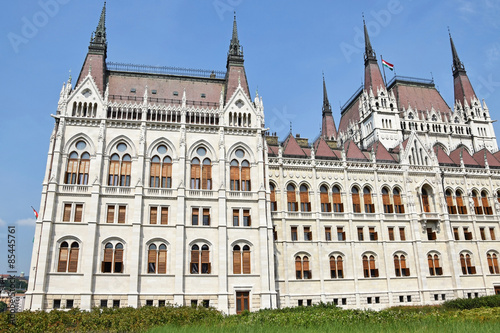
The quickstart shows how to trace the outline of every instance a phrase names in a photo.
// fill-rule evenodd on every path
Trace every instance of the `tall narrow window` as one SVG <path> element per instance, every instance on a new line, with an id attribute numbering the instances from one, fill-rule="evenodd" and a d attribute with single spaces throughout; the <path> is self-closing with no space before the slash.
<path id="1" fill-rule="evenodd" d="M 202 173 L 202 189 L 209 190 L 213 189 L 212 188 L 212 168 L 210 159 L 206 158 L 203 160 Z"/>
<path id="2" fill-rule="evenodd" d="M 450 190 L 446 190 L 445 194 L 448 211 L 448 213 L 453 215 L 456 214 L 457 214 L 457 209 L 455 205 L 454 204 L 452 194 Z"/>
<path id="3" fill-rule="evenodd" d="M 453 231 L 454 237 L 455 240 L 459 240 L 460 239 L 459 232 L 459 228 L 457 227 L 453 227 Z"/>
<path id="4" fill-rule="evenodd" d="M 363 190 L 363 196 L 365 211 L 365 213 L 375 213 L 375 210 L 374 205 L 372 202 L 372 198 L 370 189 L 367 187 L 366 186 Z"/>
<path id="5" fill-rule="evenodd" d="M 352 190 L 352 194 L 353 212 L 356 213 L 360 213 L 361 211 L 360 198 L 359 191 L 357 187 L 353 187 Z"/>
<path id="6" fill-rule="evenodd" d="M 69 257 L 69 261 L 68 272 L 77 272 L 78 263 L 79 253 L 79 245 L 77 242 L 73 242 L 71 245 L 71 247 Z"/>
<path id="7" fill-rule="evenodd" d="M 343 278 L 343 258 L 339 255 L 337 256 L 334 255 L 330 256 L 330 267 L 331 277 L 332 279 L 337 278 Z"/>
<path id="8" fill-rule="evenodd" d="M 151 244 L 150 246 L 149 244 L 148 255 L 148 273 L 153 273 L 153 274 L 157 272 L 156 270 L 157 266 L 157 248 L 155 244 Z"/>
<path id="9" fill-rule="evenodd" d="M 168 224 L 168 207 L 161 207 L 160 223 L 163 224 Z"/>
<path id="10" fill-rule="evenodd" d="M 65 204 L 64 207 L 63 218 L 63 222 L 69 222 L 71 218 L 72 204 Z"/>
<path id="11" fill-rule="evenodd" d="M 236 292 L 236 313 L 239 314 L 246 310 L 250 310 L 249 303 L 249 292 Z"/>
<path id="12" fill-rule="evenodd" d="M 251 272 L 251 265 L 250 248 L 248 245 L 244 245 L 243 248 L 243 274 L 250 274 Z"/>
<path id="13" fill-rule="evenodd" d="M 244 191 L 250 191 L 251 189 L 250 169 L 250 165 L 248 161 L 244 160 L 241 164 L 241 190 Z"/>
<path id="14" fill-rule="evenodd" d="M 199 246 L 195 244 L 191 248 L 191 254 L 190 269 L 190 273 L 193 274 L 199 274 L 199 269 L 200 255 Z"/>
<path id="15" fill-rule="evenodd" d="M 307 241 L 312 241 L 312 232 L 310 227 L 304 227 L 304 240 Z"/>
<path id="16" fill-rule="evenodd" d="M 159 247 L 158 258 L 158 274 L 166 274 L 167 260 L 167 248 L 165 244 L 161 244 Z"/>
<path id="17" fill-rule="evenodd" d="M 210 224 L 210 210 L 206 208 L 204 208 L 203 211 L 203 225 L 205 226 L 209 226 Z"/>
<path id="18" fill-rule="evenodd" d="M 87 185 L 88 183 L 89 172 L 90 162 L 90 156 L 88 152 L 84 152 L 79 155 L 77 152 L 72 152 L 69 157 L 66 171 L 65 180 L 65 184 L 70 184 Z M 86 144 L 82 140 L 76 144 L 77 150 L 80 143 L 84 144 L 84 149 Z"/>
<path id="19" fill-rule="evenodd" d="M 109 171 L 108 185 L 113 186 L 118 186 L 119 182 L 118 183 L 120 171 L 120 159 L 118 154 L 115 154 L 111 156 Z"/>
<path id="20" fill-rule="evenodd" d="M 357 227 L 358 240 L 361 241 L 365 240 L 364 239 L 363 227 Z"/>
<path id="21" fill-rule="evenodd" d="M 76 184 L 78 168 L 79 161 L 78 159 L 78 155 L 76 152 L 72 152 L 69 157 L 66 171 L 65 184 Z"/>
<path id="22" fill-rule="evenodd" d="M 341 200 L 341 194 L 340 189 L 338 186 L 334 186 L 332 189 L 332 193 L 333 209 L 334 212 L 343 212 L 344 210 L 343 204 Z"/>
<path id="23" fill-rule="evenodd" d="M 158 207 L 150 207 L 150 224 L 157 224 L 157 215 Z"/>
<path id="24" fill-rule="evenodd" d="M 488 253 L 487 255 L 487 259 L 488 263 L 489 271 L 491 274 L 500 274 L 498 262 L 498 258 L 496 253 Z"/>
<path id="25" fill-rule="evenodd" d="M 387 188 L 385 186 L 382 190 L 382 198 L 384 210 L 384 213 L 393 213 L 393 206 L 391 203 L 389 192 Z"/>
<path id="26" fill-rule="evenodd" d="M 313 277 L 312 276 L 309 265 L 309 259 L 306 255 L 302 257 L 298 256 L 295 259 L 296 280 L 297 279 L 310 279 Z"/>
<path id="27" fill-rule="evenodd" d="M 233 274 L 241 274 L 241 261 L 242 263 L 241 249 L 239 245 L 235 245 L 233 248 Z"/>
<path id="28" fill-rule="evenodd" d="M 83 204 L 75 204 L 75 209 L 74 222 L 82 222 L 83 206 Z"/>
<path id="29" fill-rule="evenodd" d="M 297 211 L 298 209 L 298 207 L 296 197 L 296 193 L 295 186 L 291 184 L 290 183 L 287 187 L 287 195 L 288 211 Z"/>
<path id="30" fill-rule="evenodd" d="M 345 241 L 346 239 L 346 235 L 344 231 L 344 228 L 342 227 L 337 227 L 337 237 L 338 241 Z"/>
<path id="31" fill-rule="evenodd" d="M 201 249 L 201 273 L 204 274 L 210 274 L 211 272 L 211 265 L 209 257 L 209 249 L 208 245 L 204 244 Z"/>
<path id="32" fill-rule="evenodd" d="M 200 181 L 201 177 L 200 170 L 200 160 L 197 158 L 193 158 L 191 162 L 191 189 L 200 189 Z"/>
<path id="33" fill-rule="evenodd" d="M 467 208 L 464 204 L 462 194 L 458 189 L 455 193 L 456 197 L 456 201 L 459 215 L 460 214 L 463 215 L 467 214 Z"/>
<path id="34" fill-rule="evenodd" d="M 114 273 L 122 273 L 123 271 L 123 246 L 121 243 L 117 243 L 115 247 L 114 258 Z"/>
<path id="35" fill-rule="evenodd" d="M 374 227 L 369 227 L 369 233 L 370 241 L 374 241 L 378 240 L 378 233 L 376 232 Z"/>
<path id="36" fill-rule="evenodd" d="M 429 272 L 431 276 L 440 275 L 442 275 L 443 274 L 442 269 L 440 266 L 439 260 L 439 256 L 437 254 L 431 255 L 433 254 L 429 254 L 428 257 L 428 262 Z"/>
<path id="37" fill-rule="evenodd" d="M 291 227 L 291 237 L 292 241 L 297 241 L 298 239 L 297 231 L 297 227 Z"/>
<path id="38" fill-rule="evenodd" d="M 479 203 L 479 201 L 477 196 L 477 192 L 473 190 L 472 195 L 474 206 L 475 214 L 478 215 L 479 215 L 483 214 L 483 210 Z"/>
<path id="39" fill-rule="evenodd" d="M 326 186 L 322 185 L 320 188 L 320 194 L 321 208 L 321 212 L 331 212 L 331 205 L 329 199 L 328 190 Z"/>
<path id="40" fill-rule="evenodd" d="M 427 228 L 427 234 L 428 240 L 436 240 L 437 238 L 436 232 L 432 229 L 434 228 Z"/>
<path id="41" fill-rule="evenodd" d="M 376 269 L 375 258 L 373 255 L 368 256 L 364 254 L 362 258 L 363 262 L 363 266 L 364 276 L 365 278 L 374 277 L 378 277 L 379 275 L 378 269 Z"/>
<path id="42" fill-rule="evenodd" d="M 495 229 L 494 227 L 490 227 L 489 229 L 490 233 L 490 239 L 492 240 L 496 240 Z"/>
<path id="43" fill-rule="evenodd" d="M 239 191 L 240 189 L 240 181 L 239 162 L 236 160 L 232 160 L 230 166 L 230 190 L 235 191 Z"/>
<path id="44" fill-rule="evenodd" d="M 193 208 L 192 211 L 192 225 L 198 225 L 199 223 L 199 208 Z"/>
<path id="45" fill-rule="evenodd" d="M 172 161 L 170 157 L 166 156 L 163 160 L 162 168 L 161 185 L 162 188 L 171 188 L 172 186 Z"/>
<path id="46" fill-rule="evenodd" d="M 473 236 L 472 238 L 472 232 L 469 232 L 469 229 L 467 227 L 463 227 L 464 235 L 465 240 L 472 240 Z"/>
<path id="47" fill-rule="evenodd" d="M 60 272 L 66 272 L 67 268 L 68 259 L 69 253 L 68 243 L 66 242 L 62 242 L 60 246 L 59 254 L 58 269 L 57 271 Z"/>
<path id="48" fill-rule="evenodd" d="M 460 253 L 460 265 L 461 263 L 462 274 L 467 275 L 476 274 L 476 271 L 475 266 L 472 266 L 472 263 L 470 254 L 466 253 L 464 256 L 463 252 L 461 255 Z"/>
<path id="49" fill-rule="evenodd" d="M 395 240 L 394 233 L 394 227 L 388 227 L 388 231 L 389 239 L 390 241 L 394 241 Z"/>
<path id="50" fill-rule="evenodd" d="M 118 213 L 118 223 L 125 223 L 126 219 L 126 206 L 119 206 Z"/>
<path id="51" fill-rule="evenodd" d="M 243 210 L 243 226 L 251 226 L 251 221 L 250 210 Z"/>
<path id="52" fill-rule="evenodd" d="M 326 241 L 330 241 L 332 240 L 331 231 L 331 227 L 325 227 L 325 239 Z"/>
<path id="53" fill-rule="evenodd" d="M 395 255 L 394 258 L 395 274 L 397 277 L 408 276 L 410 275 L 410 270 L 406 266 L 406 259 L 404 255 Z"/>
<path id="54" fill-rule="evenodd" d="M 424 212 L 428 212 L 432 211 L 430 209 L 429 198 L 428 193 L 426 189 L 422 189 L 422 193 L 421 195 L 423 210 Z"/>
<path id="55" fill-rule="evenodd" d="M 156 188 L 160 187 L 161 166 L 160 159 L 158 156 L 154 156 L 151 161 L 150 174 L 150 187 L 156 187 Z"/>
<path id="56" fill-rule="evenodd" d="M 124 155 L 122 160 L 120 172 L 120 186 L 130 186 L 131 168 L 131 159 L 130 155 L 126 154 L 127 155 Z"/>
<path id="57" fill-rule="evenodd" d="M 115 213 L 115 207 L 114 205 L 110 205 L 108 206 L 107 207 L 107 218 L 106 222 L 109 223 L 114 223 Z"/>
<path id="58" fill-rule="evenodd" d="M 404 227 L 399 227 L 399 231 L 400 239 L 401 241 L 405 241 L 406 240 L 405 229 Z"/>
<path id="59" fill-rule="evenodd" d="M 233 226 L 239 226 L 239 209 L 234 209 L 233 212 Z"/>
<path id="60" fill-rule="evenodd" d="M 101 272 L 104 273 L 110 273 L 112 272 L 113 258 L 113 246 L 110 242 L 105 245 L 104 253 L 104 257 L 102 263 L 102 267 Z"/>
<path id="61" fill-rule="evenodd" d="M 492 215 L 492 209 L 490 205 L 489 206 L 489 202 L 486 191 L 482 191 L 481 194 L 481 199 L 484 212 L 485 215 Z"/>
<path id="62" fill-rule="evenodd" d="M 484 227 L 480 227 L 480 234 L 481 240 L 486 240 L 486 236 L 485 229 Z"/>
<path id="63" fill-rule="evenodd" d="M 399 214 L 401 214 L 405 213 L 404 205 L 402 203 L 401 197 L 399 189 L 395 188 L 393 190 L 393 197 L 395 212 Z"/>
<path id="64" fill-rule="evenodd" d="M 306 212 L 310 212 L 311 210 L 311 205 L 309 199 L 309 192 L 307 186 L 303 185 L 301 185 L 300 188 L 300 199 L 301 211 Z"/>
<path id="65" fill-rule="evenodd" d="M 270 187 L 270 197 L 271 211 L 277 211 L 277 207 L 276 194 L 275 187 L 271 182 Z"/>

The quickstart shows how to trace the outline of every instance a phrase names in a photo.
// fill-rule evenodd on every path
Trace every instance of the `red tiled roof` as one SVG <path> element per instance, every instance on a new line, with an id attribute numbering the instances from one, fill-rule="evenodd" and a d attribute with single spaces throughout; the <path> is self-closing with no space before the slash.
<path id="1" fill-rule="evenodd" d="M 444 121 L 444 115 L 446 114 L 451 115 L 451 110 L 435 87 L 421 85 L 409 84 L 398 82 L 391 89 L 396 98 L 397 104 L 401 110 L 403 107 L 408 108 L 409 104 L 413 110 L 417 109 L 419 112 L 418 117 L 422 118 L 422 111 L 431 110 L 433 107 L 435 111 L 440 111 Z"/>
<path id="2" fill-rule="evenodd" d="M 472 98 L 476 98 L 476 96 L 473 88 L 466 73 L 463 72 L 454 77 L 454 92 L 455 100 L 460 101 L 463 105 L 465 99 L 470 104 Z"/>
<path id="3" fill-rule="evenodd" d="M 349 159 L 364 160 L 368 160 L 366 157 L 356 144 L 352 140 L 348 140 L 344 145 L 346 153 L 346 158 Z"/>
<path id="4" fill-rule="evenodd" d="M 353 120 L 356 124 L 359 120 L 359 105 L 360 97 L 358 97 L 356 101 L 344 112 L 342 114 L 339 125 L 338 132 L 343 132 L 345 133 L 348 127 L 350 119 L 351 120 Z"/>
<path id="5" fill-rule="evenodd" d="M 434 147 L 434 151 L 437 156 L 438 162 L 440 164 L 456 164 L 444 151 L 439 145 L 437 145 Z M 460 163 L 457 164 L 460 165 Z"/>
<path id="6" fill-rule="evenodd" d="M 283 151 L 283 155 L 297 156 L 301 156 L 306 157 L 307 155 L 302 149 L 297 142 L 292 134 L 290 133 L 288 137 L 286 139 L 283 144 L 284 149 Z"/>
<path id="7" fill-rule="evenodd" d="M 392 152 L 397 154 L 398 153 L 400 152 L 400 145 L 398 144 L 397 146 L 392 149 Z M 403 149 L 406 149 L 406 147 L 408 143 L 409 138 L 408 138 L 402 142 Z"/>
<path id="8" fill-rule="evenodd" d="M 383 144 L 379 141 L 376 141 L 372 146 L 375 150 L 375 154 L 377 162 L 378 161 L 389 161 L 393 162 L 396 161 L 393 157 L 388 151 Z"/>
<path id="9" fill-rule="evenodd" d="M 268 153 L 269 155 L 273 155 L 277 156 L 279 153 L 279 147 L 277 146 L 272 146 L 268 145 Z"/>
<path id="10" fill-rule="evenodd" d="M 382 87 L 380 86 L 385 87 L 385 85 L 377 62 L 375 62 L 369 61 L 367 65 L 365 67 L 365 77 L 364 88 L 369 94 L 371 86 L 373 93 L 376 98 L 377 94 L 377 88 Z"/>
<path id="11" fill-rule="evenodd" d="M 330 147 L 328 145 L 324 139 L 320 137 L 314 144 L 315 150 L 315 156 L 318 157 L 335 158 L 337 157 Z"/>
<path id="12" fill-rule="evenodd" d="M 486 152 L 486 158 L 489 166 L 492 167 L 500 167 L 500 162 L 485 148 L 483 148 L 483 149 L 477 152 L 473 155 L 473 157 L 479 165 L 483 166 L 484 167 L 485 165 L 484 156 Z"/>
<path id="13" fill-rule="evenodd" d="M 228 70 L 226 75 L 227 83 L 227 89 L 226 94 L 225 103 L 227 103 L 234 93 L 237 88 L 240 81 L 242 89 L 247 95 L 250 100 L 251 96 L 249 90 L 245 68 L 242 66 L 231 65 Z"/>
<path id="14" fill-rule="evenodd" d="M 466 149 L 462 146 L 463 147 L 459 147 L 453 151 L 449 154 L 450 157 L 455 163 L 456 164 L 460 165 L 460 152 L 462 152 L 462 158 L 464 162 L 464 165 L 469 166 L 479 166 L 479 165 L 474 158 L 470 155 Z"/>
<path id="15" fill-rule="evenodd" d="M 495 153 L 493 155 L 496 159 L 500 161 L 500 150 Z"/>

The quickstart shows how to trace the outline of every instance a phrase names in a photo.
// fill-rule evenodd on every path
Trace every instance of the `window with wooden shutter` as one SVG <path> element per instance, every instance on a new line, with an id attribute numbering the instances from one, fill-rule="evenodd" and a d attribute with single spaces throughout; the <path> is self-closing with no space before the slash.
<path id="1" fill-rule="evenodd" d="M 401 242 L 402 241 L 406 240 L 405 229 L 404 227 L 399 227 L 399 233 Z"/>
<path id="2" fill-rule="evenodd" d="M 162 244 L 161 244 L 159 248 L 158 257 L 158 274 L 166 274 L 167 260 L 167 252 L 166 245 Z"/>
<path id="3" fill-rule="evenodd" d="M 63 220 L 65 222 L 69 222 L 71 218 L 71 216 L 72 204 L 66 204 L 64 205 Z"/>
<path id="4" fill-rule="evenodd" d="M 427 234 L 428 240 L 436 240 L 437 236 L 436 238 L 436 232 L 434 232 L 432 228 L 427 228 Z"/>
<path id="5" fill-rule="evenodd" d="M 72 153 L 69 158 L 67 167 L 65 180 L 65 184 L 76 184 L 78 168 L 78 156 L 76 153 Z"/>
<path id="6" fill-rule="evenodd" d="M 122 160 L 121 172 L 120 185 L 121 186 L 130 186 L 131 166 L 130 156 L 125 154 L 123 162 Z M 130 160 L 125 160 L 128 159 Z"/>
<path id="7" fill-rule="evenodd" d="M 203 208 L 203 225 L 208 226 L 210 225 L 210 210 L 205 208 L 204 210 Z"/>
<path id="8" fill-rule="evenodd" d="M 361 241 L 365 240 L 364 239 L 364 236 L 363 227 L 357 227 L 358 240 Z"/>
<path id="9" fill-rule="evenodd" d="M 82 222 L 83 204 L 75 204 L 75 209 L 74 222 Z"/>
<path id="10" fill-rule="evenodd" d="M 241 187 L 242 191 L 250 191 L 251 189 L 250 169 L 249 163 L 247 161 L 243 161 L 242 163 L 241 172 Z"/>
<path id="11" fill-rule="evenodd" d="M 394 258 L 395 274 L 398 277 L 402 276 L 401 275 L 400 264 L 400 260 L 398 255 L 395 255 Z"/>
<path id="12" fill-rule="evenodd" d="M 487 260 L 490 274 L 494 274 L 494 270 L 492 257 L 491 254 L 488 253 L 487 256 Z"/>
<path id="13" fill-rule="evenodd" d="M 241 251 L 240 246 L 236 245 L 233 248 L 233 274 L 241 274 Z"/>
<path id="14" fill-rule="evenodd" d="M 250 250 L 249 246 L 245 245 L 243 248 L 243 274 L 251 274 L 251 261 Z"/>
<path id="15" fill-rule="evenodd" d="M 68 272 L 77 272 L 78 265 L 79 251 L 79 246 L 77 242 L 73 242 L 71 245 L 70 253 L 69 258 L 69 263 Z"/>
<path id="16" fill-rule="evenodd" d="M 453 215 L 457 213 L 457 211 L 456 207 L 453 202 L 453 199 L 450 191 L 448 189 L 446 192 L 446 200 L 448 211 L 448 213 Z"/>
<path id="17" fill-rule="evenodd" d="M 466 227 L 463 228 L 464 234 L 465 241 L 466 240 L 472 240 L 472 232 L 467 231 L 470 230 Z"/>
<path id="18" fill-rule="evenodd" d="M 331 256 L 330 259 L 330 264 L 331 278 L 337 278 L 337 269 L 336 260 L 334 256 Z"/>
<path id="19" fill-rule="evenodd" d="M 333 211 L 339 213 L 344 211 L 343 204 L 341 200 L 341 196 L 340 189 L 336 186 L 335 185 L 332 189 L 332 197 L 333 207 Z"/>
<path id="20" fill-rule="evenodd" d="M 392 227 L 388 227 L 388 230 L 389 240 L 393 241 L 395 240 L 394 233 L 394 228 Z"/>
<path id="21" fill-rule="evenodd" d="M 311 228 L 309 227 L 304 227 L 304 240 L 308 241 L 312 241 L 312 235 Z"/>
<path id="22" fill-rule="evenodd" d="M 331 233 L 331 227 L 325 227 L 325 239 L 326 241 L 330 241 L 332 240 Z"/>
<path id="23" fill-rule="evenodd" d="M 119 206 L 118 217 L 118 223 L 125 223 L 126 213 L 126 206 Z"/>
<path id="24" fill-rule="evenodd" d="M 307 256 L 304 256 L 303 259 L 302 263 L 303 273 L 303 278 L 306 279 L 311 279 L 312 277 L 311 271 L 309 265 L 309 260 Z"/>
<path id="25" fill-rule="evenodd" d="M 167 156 L 167 157 L 164 158 L 162 168 L 162 174 L 161 187 L 164 188 L 171 188 L 172 184 L 172 163 L 171 158 Z"/>
<path id="26" fill-rule="evenodd" d="M 460 191 L 459 193 L 458 189 L 456 192 L 456 200 L 458 211 L 458 213 L 462 215 L 467 214 L 467 208 L 464 204 L 463 202 L 463 198 Z"/>
<path id="27" fill-rule="evenodd" d="M 157 224 L 157 213 L 158 207 L 150 207 L 150 224 Z"/>
<path id="28" fill-rule="evenodd" d="M 489 201 L 487 197 L 487 194 L 484 190 L 481 194 L 481 197 L 483 209 L 485 215 L 492 215 L 492 209 L 489 204 Z"/>
<path id="29" fill-rule="evenodd" d="M 297 279 L 302 279 L 302 261 L 300 257 L 298 255 L 295 260 L 296 280 Z"/>
<path id="30" fill-rule="evenodd" d="M 119 248 L 117 247 L 121 244 L 117 244 L 115 251 L 114 258 L 114 273 L 122 273 L 123 271 L 123 248 Z"/>
<path id="31" fill-rule="evenodd" d="M 440 266 L 439 261 L 439 257 L 436 253 L 434 256 L 434 267 L 436 271 L 436 275 L 442 275 L 442 268 Z"/>
<path id="32" fill-rule="evenodd" d="M 467 268 L 466 264 L 465 257 L 462 253 L 460 256 L 460 261 L 462 272 L 463 274 L 467 274 Z"/>
<path id="33" fill-rule="evenodd" d="M 250 210 L 243 210 L 243 226 L 251 226 L 251 221 Z"/>
<path id="34" fill-rule="evenodd" d="M 212 174 L 210 162 L 208 159 L 205 159 L 202 169 L 202 189 L 209 190 L 212 188 Z M 207 163 L 209 164 L 204 164 Z"/>
<path id="35" fill-rule="evenodd" d="M 424 190 L 422 190 L 422 195 L 421 195 L 423 210 L 424 212 L 428 212 L 432 211 L 430 209 L 429 198 L 426 191 Z"/>
<path id="36" fill-rule="evenodd" d="M 339 255 L 337 258 L 337 277 L 339 278 L 343 278 L 343 258 Z"/>
<path id="37" fill-rule="evenodd" d="M 239 209 L 234 209 L 233 212 L 233 226 L 239 226 Z"/>
<path id="38" fill-rule="evenodd" d="M 495 230 L 494 227 L 491 227 L 489 228 L 490 232 L 490 239 L 492 240 L 496 240 Z"/>
<path id="39" fill-rule="evenodd" d="M 311 210 L 311 208 L 309 200 L 309 194 L 308 189 L 306 186 L 302 185 L 300 187 L 300 199 L 301 211 L 306 212 L 312 211 Z"/>
<path id="40" fill-rule="evenodd" d="M 400 256 L 401 266 L 402 276 L 410 276 L 410 270 L 406 265 L 406 259 L 404 255 L 402 255 Z"/>
<path id="41" fill-rule="evenodd" d="M 113 245 L 109 243 L 107 243 L 104 250 L 104 258 L 102 262 L 102 267 L 101 272 L 104 273 L 110 273 L 112 272 L 113 254 Z"/>
<path id="42" fill-rule="evenodd" d="M 60 246 L 59 256 L 58 267 L 58 272 L 66 272 L 68 260 L 69 251 L 67 242 L 63 242 Z"/>
<path id="43" fill-rule="evenodd" d="M 156 245 L 152 244 L 149 246 L 148 253 L 148 273 L 152 274 L 156 273 L 156 269 L 157 265 L 156 261 L 157 259 L 157 254 Z"/>
<path id="44" fill-rule="evenodd" d="M 80 163 L 78 179 L 78 184 L 83 185 L 87 185 L 88 183 L 89 172 L 90 162 L 90 155 L 87 153 L 83 153 L 82 156 Z"/>
<path id="45" fill-rule="evenodd" d="M 118 155 L 113 155 L 111 160 L 110 163 L 109 172 L 108 185 L 113 186 L 118 186 L 118 180 L 120 169 L 120 163 Z"/>
<path id="46" fill-rule="evenodd" d="M 161 217 L 160 221 L 162 225 L 167 225 L 168 223 L 168 207 L 160 207 L 161 211 Z"/>
<path id="47" fill-rule="evenodd" d="M 475 192 L 473 192 L 473 200 L 475 212 L 476 215 L 480 215 L 484 213 L 483 212 L 482 208 L 479 204 L 479 199 L 478 201 L 477 193 Z"/>
<path id="48" fill-rule="evenodd" d="M 114 205 L 110 205 L 108 206 L 107 207 L 107 218 L 106 222 L 109 223 L 114 223 L 115 210 L 115 206 Z"/>
<path id="49" fill-rule="evenodd" d="M 363 267 L 364 277 L 366 278 L 370 277 L 369 264 L 368 257 L 365 255 L 364 254 L 362 261 L 363 259 Z"/>
<path id="50" fill-rule="evenodd" d="M 337 227 L 337 237 L 338 241 L 345 241 L 346 239 L 346 235 L 344 231 L 343 227 Z"/>
<path id="51" fill-rule="evenodd" d="M 272 184 L 270 184 L 270 195 L 271 211 L 276 211 L 277 209 L 276 195 L 275 186 Z"/>
<path id="52" fill-rule="evenodd" d="M 155 156 L 152 160 L 151 164 L 150 173 L 150 187 L 154 187 L 156 188 L 160 187 L 160 170 L 161 166 L 159 157 Z"/>
<path id="53" fill-rule="evenodd" d="M 433 260 L 432 255 L 429 254 L 428 257 L 428 266 L 430 275 L 432 276 L 436 275 L 435 269 L 434 268 L 434 264 Z"/>
<path id="54" fill-rule="evenodd" d="M 500 271 L 498 261 L 498 257 L 496 253 L 494 253 L 490 256 L 492 257 L 493 273 L 491 274 L 500 274 Z"/>
<path id="55" fill-rule="evenodd" d="M 387 188 L 383 188 L 382 191 L 382 198 L 384 210 L 384 213 L 393 213 L 393 207 L 391 203 L 390 197 Z"/>
<path id="56" fill-rule="evenodd" d="M 352 188 L 352 194 L 353 212 L 355 213 L 359 213 L 361 212 L 360 199 L 359 193 L 357 188 L 353 187 L 355 188 Z"/>
<path id="57" fill-rule="evenodd" d="M 240 174 L 239 163 L 235 161 L 231 161 L 230 174 L 230 190 L 235 191 L 239 191 L 240 189 Z"/>
<path id="58" fill-rule="evenodd" d="M 370 276 L 373 277 L 377 277 L 379 276 L 378 269 L 376 269 L 375 260 L 375 258 L 372 254 L 369 259 L 370 263 Z"/>
<path id="59" fill-rule="evenodd" d="M 200 189 L 200 161 L 196 158 L 194 158 L 191 163 L 191 189 Z"/>
<path id="60" fill-rule="evenodd" d="M 364 193 L 363 196 L 365 211 L 365 213 L 375 213 L 374 205 L 372 202 L 372 197 L 370 189 L 369 190 L 366 186 L 363 190 Z"/>
<path id="61" fill-rule="evenodd" d="M 481 240 L 486 240 L 485 228 L 484 227 L 480 227 L 480 234 Z"/>
<path id="62" fill-rule="evenodd" d="M 298 210 L 298 206 L 296 200 L 296 198 L 295 187 L 289 185 L 287 191 L 287 195 L 288 211 L 296 211 Z"/>
<path id="63" fill-rule="evenodd" d="M 378 233 L 376 232 L 374 227 L 369 227 L 369 233 L 370 239 L 371 241 L 375 241 L 378 240 Z"/>
<path id="64" fill-rule="evenodd" d="M 192 225 L 198 225 L 199 223 L 199 208 L 193 208 L 192 211 Z"/>
<path id="65" fill-rule="evenodd" d="M 394 189 L 393 192 L 393 197 L 395 212 L 399 214 L 401 214 L 405 213 L 404 205 L 402 203 L 400 192 L 398 189 Z"/>
<path id="66" fill-rule="evenodd" d="M 207 245 L 203 245 L 201 253 L 201 257 L 202 269 L 201 273 L 204 274 L 210 274 L 211 272 L 211 266 L 209 258 L 209 250 Z"/>
<path id="67" fill-rule="evenodd" d="M 190 269 L 191 274 L 198 274 L 199 272 L 199 261 L 200 253 L 199 248 L 197 245 L 193 245 L 191 252 L 191 256 Z"/>
<path id="68" fill-rule="evenodd" d="M 292 241 L 297 241 L 298 239 L 297 231 L 297 227 L 291 227 L 291 237 Z"/>

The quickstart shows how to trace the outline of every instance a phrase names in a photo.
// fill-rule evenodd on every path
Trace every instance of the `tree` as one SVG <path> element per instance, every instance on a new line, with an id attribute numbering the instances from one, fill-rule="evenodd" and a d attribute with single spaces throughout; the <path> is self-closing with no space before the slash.
<path id="1" fill-rule="evenodd" d="M 1 313 L 7 310 L 7 306 L 8 307 L 6 303 L 2 301 L 0 301 L 0 313 Z"/>

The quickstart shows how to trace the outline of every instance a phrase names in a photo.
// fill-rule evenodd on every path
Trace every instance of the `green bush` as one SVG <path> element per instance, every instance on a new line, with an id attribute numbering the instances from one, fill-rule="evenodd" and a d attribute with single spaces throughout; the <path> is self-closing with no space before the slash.
<path id="1" fill-rule="evenodd" d="M 467 299 L 469 298 L 461 298 L 444 302 L 442 305 L 444 309 L 455 309 L 459 310 L 472 309 L 484 307 L 500 307 L 500 295 L 493 295 L 491 296 L 486 296 L 475 298 Z"/>

